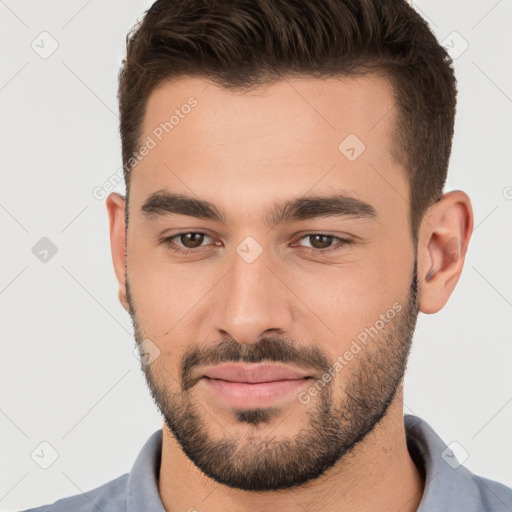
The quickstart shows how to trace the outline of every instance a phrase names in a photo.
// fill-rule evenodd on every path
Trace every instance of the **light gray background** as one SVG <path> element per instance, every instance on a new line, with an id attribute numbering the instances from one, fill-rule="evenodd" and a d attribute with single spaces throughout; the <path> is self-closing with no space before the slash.
<path id="1" fill-rule="evenodd" d="M 93 198 L 92 189 L 107 180 L 121 165 L 116 98 L 117 74 L 124 51 L 126 33 L 152 2 L 139 0 L 48 2 L 0 0 L 1 187 L 0 192 L 1 253 L 0 286 L 2 357 L 0 371 L 2 390 L 0 409 L 1 445 L 0 508 L 10 511 L 46 503 L 91 489 L 128 471 L 146 438 L 162 425 L 132 351 L 134 344 L 129 316 L 119 304 L 110 253 L 107 216 L 104 202 Z M 464 464 L 476 473 L 512 485 L 512 429 L 512 327 L 512 174 L 511 170 L 512 98 L 512 9 L 511 0 L 452 1 L 440 0 L 413 3 L 441 40 L 452 46 L 460 88 L 455 141 L 447 190 L 461 188 L 472 197 L 476 225 L 461 280 L 447 306 L 438 315 L 420 315 L 406 381 L 406 410 L 427 419 L 447 444 L 455 440 L 470 454 Z M 58 459 L 46 470 L 39 468 L 30 455 L 45 440 L 58 451 Z M 32 252 L 32 247 L 45 235 L 59 248 L 57 254 L 44 264 Z M 33 40 L 39 52 L 51 50 L 51 41 L 44 31 L 57 41 L 58 49 L 45 60 L 31 47 Z"/>

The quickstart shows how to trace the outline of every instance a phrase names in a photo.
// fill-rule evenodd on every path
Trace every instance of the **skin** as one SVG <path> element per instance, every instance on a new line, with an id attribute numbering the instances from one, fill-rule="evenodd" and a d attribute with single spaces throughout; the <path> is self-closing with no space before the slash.
<path id="1" fill-rule="evenodd" d="M 418 267 L 420 312 L 431 314 L 441 310 L 458 282 L 473 226 L 473 215 L 469 197 L 459 190 L 447 193 L 425 213 L 420 229 L 416 253 L 409 225 L 410 192 L 406 170 L 393 157 L 391 139 L 397 117 L 391 87 L 384 77 L 374 75 L 349 79 L 290 78 L 242 95 L 191 77 L 163 84 L 149 96 L 141 141 L 192 95 L 199 104 L 131 171 L 128 235 L 125 239 L 125 201 L 114 192 L 107 199 L 112 253 L 121 304 L 130 312 L 126 294 L 126 269 L 141 331 L 161 350 L 155 364 L 171 389 L 179 391 L 180 359 L 191 345 L 213 346 L 226 334 L 241 344 L 252 344 L 264 334 L 275 333 L 321 348 L 332 360 L 349 349 L 351 341 L 397 301 L 405 302 L 416 255 Z M 403 387 L 401 383 L 385 416 L 365 438 L 323 475 L 298 487 L 258 493 L 231 488 L 207 477 L 189 460 L 165 424 L 159 482 L 160 496 L 167 512 L 194 509 L 212 511 L 335 510 L 416 511 L 425 483 L 408 451 L 403 423 Z M 307 422 L 306 407 L 294 399 L 281 404 L 286 413 L 257 428 L 235 422 L 229 410 L 200 389 L 193 394 L 213 438 L 228 434 L 243 440 L 252 435 L 261 440 L 270 434 L 278 439 L 292 439 Z M 378 214 L 375 219 L 344 217 L 317 218 L 269 227 L 262 220 L 272 204 L 313 193 L 323 194 L 341 192 L 371 204 Z M 162 189 L 206 199 L 226 212 L 226 223 L 183 216 L 169 216 L 150 220 L 140 210 L 148 195 Z M 201 230 L 209 234 L 195 255 L 177 255 L 158 240 L 164 236 Z M 315 242 L 301 237 L 314 232 L 352 238 L 356 242 L 326 254 L 306 252 Z M 367 146 L 364 152 L 352 163 L 338 149 L 339 143 L 352 132 Z M 262 247 L 262 254 L 249 265 L 234 249 L 249 235 Z M 338 400 L 353 372 L 341 370 L 334 379 L 333 398 Z"/>

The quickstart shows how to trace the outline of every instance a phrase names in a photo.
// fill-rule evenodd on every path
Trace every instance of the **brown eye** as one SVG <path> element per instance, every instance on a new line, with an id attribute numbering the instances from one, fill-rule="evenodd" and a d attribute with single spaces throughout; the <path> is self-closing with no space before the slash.
<path id="1" fill-rule="evenodd" d="M 346 246 L 352 244 L 351 240 L 341 238 L 336 236 L 323 233 L 310 233 L 300 238 L 299 246 L 303 247 L 305 250 L 320 253 L 326 253 L 330 251 L 341 250 Z M 300 243 L 303 239 L 309 241 L 310 245 L 304 245 Z M 333 244 L 334 240 L 338 243 Z"/>
<path id="2" fill-rule="evenodd" d="M 185 233 L 178 236 L 181 243 L 185 248 L 189 249 L 193 249 L 201 246 L 205 235 L 202 233 Z"/>
<path id="3" fill-rule="evenodd" d="M 183 232 L 162 239 L 161 243 L 171 250 L 178 254 L 186 255 L 198 252 L 206 247 L 203 243 L 205 238 L 211 238 L 206 233 L 200 232 Z"/>
<path id="4" fill-rule="evenodd" d="M 310 240 L 312 247 L 316 249 L 324 249 L 330 247 L 333 238 L 335 238 L 335 237 L 327 235 L 317 234 L 313 235 L 308 236 Z"/>

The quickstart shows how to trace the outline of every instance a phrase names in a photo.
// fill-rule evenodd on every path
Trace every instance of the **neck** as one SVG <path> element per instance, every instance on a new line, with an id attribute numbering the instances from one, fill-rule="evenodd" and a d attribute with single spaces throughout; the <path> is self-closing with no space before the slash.
<path id="1" fill-rule="evenodd" d="M 162 455 L 159 482 L 159 492 L 166 512 L 207 510 L 211 512 L 257 510 L 261 512 L 279 510 L 284 512 L 296 511 L 298 507 L 313 512 L 320 511 L 325 512 L 349 510 L 353 512 L 370 510 L 381 512 L 401 511 L 412 512 L 417 510 L 423 493 L 424 482 L 407 449 L 403 417 L 403 386 L 401 385 L 386 415 L 370 433 L 336 464 L 320 477 L 300 486 L 284 490 L 265 492 L 251 492 L 234 489 L 217 483 L 205 475 L 190 461 L 165 425 L 163 429 Z"/>

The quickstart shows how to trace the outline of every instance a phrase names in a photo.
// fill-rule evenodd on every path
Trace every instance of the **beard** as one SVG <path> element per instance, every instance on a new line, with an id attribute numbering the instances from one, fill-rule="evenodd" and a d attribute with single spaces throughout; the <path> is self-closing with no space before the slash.
<path id="1" fill-rule="evenodd" d="M 224 428 L 221 439 L 213 437 L 210 426 L 215 419 L 192 394 L 197 378 L 192 378 L 192 370 L 198 366 L 227 362 L 275 362 L 294 365 L 327 373 L 332 364 L 324 351 L 317 347 L 295 344 L 294 340 L 266 337 L 252 344 L 241 344 L 232 339 L 224 339 L 218 344 L 208 348 L 190 347 L 181 359 L 179 390 L 171 389 L 176 380 L 163 366 L 141 364 L 151 394 L 164 419 L 166 425 L 186 455 L 200 471 L 220 484 L 247 491 L 268 491 L 291 488 L 317 478 L 339 461 L 369 434 L 385 416 L 404 377 L 419 309 L 417 267 L 416 259 L 406 303 L 384 329 L 375 336 L 365 348 L 361 349 L 341 372 L 351 371 L 336 400 L 333 391 L 337 383 L 336 377 L 329 381 L 304 408 L 307 418 L 296 436 L 288 438 L 278 437 L 271 434 L 279 425 L 279 418 L 284 412 L 279 408 L 230 409 L 235 425 L 252 425 L 251 433 L 238 436 Z M 140 327 L 126 274 L 126 292 L 137 345 L 146 339 Z M 273 421 L 275 425 L 266 436 L 257 428 L 263 424 L 272 426 Z"/>

